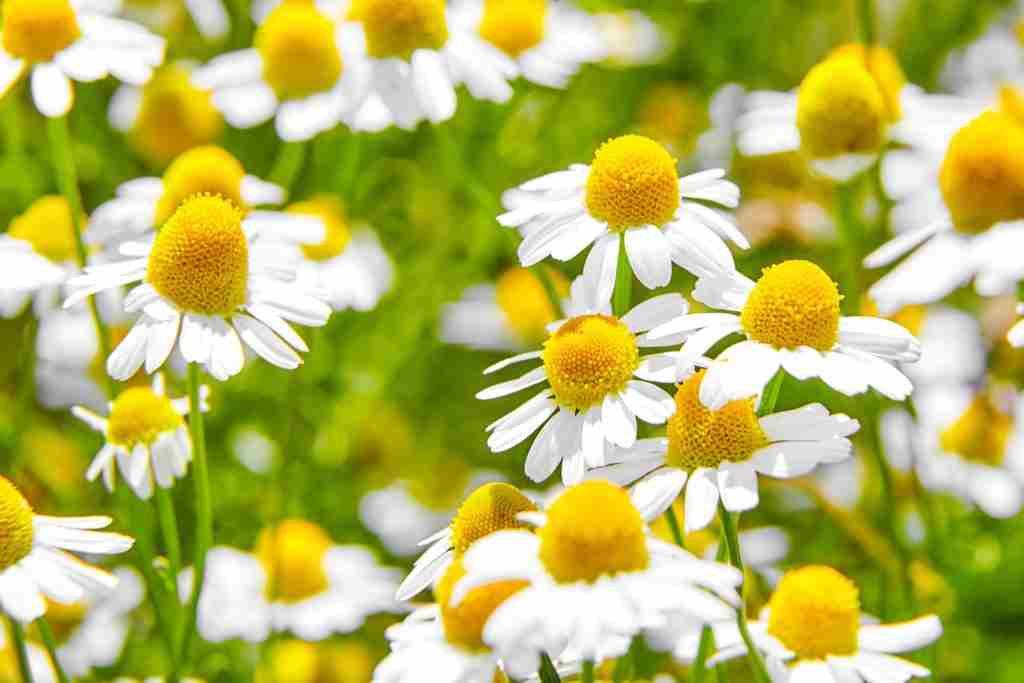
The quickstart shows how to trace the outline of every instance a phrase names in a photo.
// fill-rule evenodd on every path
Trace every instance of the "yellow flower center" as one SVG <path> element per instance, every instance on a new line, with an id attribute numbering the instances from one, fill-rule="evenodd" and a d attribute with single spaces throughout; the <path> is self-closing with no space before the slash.
<path id="1" fill-rule="evenodd" d="M 32 507 L 8 479 L 0 475 L 0 572 L 4 571 L 26 557 L 32 551 L 34 535 Z"/>
<path id="2" fill-rule="evenodd" d="M 264 78 L 281 100 L 297 99 L 332 89 L 337 82 L 343 70 L 342 58 L 335 39 L 335 24 L 312 4 L 289 2 L 281 4 L 271 12 L 257 32 L 254 43 L 262 58 Z"/>
<path id="3" fill-rule="evenodd" d="M 64 642 L 80 626 L 86 615 L 87 607 L 85 603 L 81 602 L 66 604 L 46 599 L 46 620 L 50 625 L 58 642 Z"/>
<path id="4" fill-rule="evenodd" d="M 8 230 L 8 235 L 29 242 L 35 251 L 49 259 L 57 263 L 74 260 L 76 256 L 76 247 L 70 209 L 66 199 L 61 196 L 48 195 L 37 200 L 24 212 L 12 220 Z"/>
<path id="5" fill-rule="evenodd" d="M 448 32 L 444 0 L 355 0 L 350 11 L 352 19 L 362 22 L 365 34 L 368 54 L 376 58 L 398 58 L 409 60 L 413 52 L 418 49 L 438 50 L 448 42 Z"/>
<path id="6" fill-rule="evenodd" d="M 659 226 L 671 221 L 680 205 L 679 182 L 675 159 L 657 142 L 639 135 L 626 135 L 606 141 L 597 151 L 589 172 L 586 185 L 586 206 L 592 217 L 607 222 L 611 229 L 619 231 L 648 224 Z"/>
<path id="7" fill-rule="evenodd" d="M 2 43 L 4 48 L 10 55 L 31 62 L 49 62 L 60 52 L 75 42 L 81 35 L 76 13 L 69 0 L 5 0 L 3 4 Z"/>
<path id="8" fill-rule="evenodd" d="M 317 683 L 318 679 L 319 659 L 318 646 L 313 643 L 296 640 L 285 640 L 274 645 L 270 654 L 269 668 L 272 673 L 271 680 L 275 683 Z"/>
<path id="9" fill-rule="evenodd" d="M 496 609 L 506 600 L 529 585 L 526 580 L 513 580 L 499 581 L 478 587 L 470 591 L 456 607 L 449 605 L 453 590 L 458 581 L 464 577 L 466 573 L 460 559 L 451 564 L 438 584 L 436 592 L 446 639 L 449 643 L 473 652 L 480 652 L 488 649 L 483 640 L 483 630 L 487 621 Z"/>
<path id="10" fill-rule="evenodd" d="M 164 297 L 183 310 L 209 315 L 229 316 L 246 301 L 248 274 L 248 243 L 241 226 L 242 213 L 229 201 L 215 196 L 202 195 L 186 201 L 158 233 L 149 257 L 147 280 Z"/>
<path id="11" fill-rule="evenodd" d="M 172 401 L 166 397 L 158 395 L 150 387 L 140 386 L 126 389 L 119 394 L 112 405 L 108 423 L 107 438 L 110 442 L 130 450 L 138 444 L 151 445 L 159 435 L 176 430 L 184 424 L 182 416 L 175 410 Z"/>
<path id="12" fill-rule="evenodd" d="M 699 467 L 716 468 L 723 462 L 739 462 L 748 460 L 755 451 L 767 445 L 769 441 L 759 423 L 754 407 L 754 398 L 739 399 L 728 403 L 719 410 L 709 410 L 699 400 L 699 390 L 706 371 L 700 370 L 680 385 L 675 396 L 676 412 L 669 419 L 667 427 L 668 447 L 666 461 L 669 465 L 690 471 Z"/>
<path id="13" fill-rule="evenodd" d="M 557 319 L 557 314 L 540 279 L 527 268 L 516 267 L 505 271 L 499 278 L 496 284 L 496 301 L 516 335 L 526 344 L 531 346 L 541 343 L 548 335 L 546 326 Z M 548 268 L 547 272 L 559 296 L 564 297 L 569 293 L 569 281 L 561 272 Z"/>
<path id="14" fill-rule="evenodd" d="M 902 73 L 892 54 L 883 48 L 875 47 L 868 49 L 861 45 L 848 45 L 834 51 L 824 60 L 810 70 L 800 86 L 798 96 L 797 122 L 803 149 L 813 158 L 830 158 L 844 154 L 876 152 L 884 144 L 887 125 L 900 118 L 899 94 L 904 82 Z"/>
<path id="15" fill-rule="evenodd" d="M 143 88 L 139 112 L 130 132 L 130 139 L 140 153 L 154 164 L 162 166 L 169 163 L 192 148 L 208 144 L 219 136 L 223 127 L 223 117 L 213 105 L 211 93 L 197 89 L 192 85 L 188 71 L 172 63 L 160 68 Z"/>
<path id="16" fill-rule="evenodd" d="M 987 393 L 979 395 L 972 401 L 963 414 L 940 434 L 940 445 L 943 450 L 956 454 L 968 461 L 991 466 L 998 466 L 1002 464 L 1006 451 L 1006 447 L 1014 426 L 1014 418 L 999 408 Z"/>
<path id="17" fill-rule="evenodd" d="M 801 659 L 823 659 L 829 655 L 850 655 L 857 651 L 860 614 L 859 593 L 855 584 L 834 569 L 824 566 L 808 566 L 787 573 L 780 582 L 769 603 L 770 611 L 768 633 L 774 636 Z"/>
<path id="18" fill-rule="evenodd" d="M 547 0 L 485 0 L 483 17 L 479 26 L 479 32 L 482 37 L 511 56 L 515 57 L 541 43 L 544 38 L 547 9 Z"/>
<path id="19" fill-rule="evenodd" d="M 1024 219 L 1024 128 L 1020 127 L 1010 115 L 1000 112 L 985 112 L 962 128 L 952 137 L 940 170 L 939 185 L 956 229 L 965 233 L 980 233 L 998 222 Z"/>
<path id="20" fill-rule="evenodd" d="M 751 339 L 779 348 L 793 349 L 803 345 L 822 351 L 831 350 L 837 342 L 841 299 L 837 286 L 818 265 L 805 260 L 790 260 L 764 269 L 762 276 L 748 297 L 741 314 L 741 325 Z"/>
<path id="21" fill-rule="evenodd" d="M 573 318 L 562 325 L 545 343 L 542 357 L 547 377 L 556 400 L 564 406 L 581 411 L 601 402 L 608 395 L 622 390 L 640 364 L 639 353 L 635 337 L 625 324 L 613 316 L 594 314 Z"/>
<path id="22" fill-rule="evenodd" d="M 288 207 L 287 211 L 291 213 L 310 216 L 320 218 L 326 226 L 326 232 L 324 240 L 316 244 L 301 245 L 302 251 L 308 259 L 319 261 L 325 261 L 333 258 L 342 253 L 351 240 L 351 233 L 342 203 L 335 197 L 324 195 L 320 195 L 307 200 L 295 203 Z"/>
<path id="23" fill-rule="evenodd" d="M 271 601 L 299 602 L 319 594 L 327 589 L 328 581 L 324 566 L 325 555 L 332 544 L 329 537 L 319 526 L 301 519 L 288 519 L 265 529 L 260 533 L 255 552 L 267 574 L 266 595 Z"/>
<path id="24" fill-rule="evenodd" d="M 1024 92 L 1019 88 L 1009 85 L 1005 85 L 1000 88 L 998 95 L 998 110 L 1008 115 L 1019 125 L 1024 125 Z"/>
<path id="25" fill-rule="evenodd" d="M 451 524 L 452 535 L 451 540 L 456 556 L 461 556 L 477 541 L 497 531 L 508 529 L 528 529 L 532 527 L 516 519 L 518 513 L 537 510 L 535 504 L 514 486 L 499 481 L 478 487 L 463 503 Z"/>
<path id="26" fill-rule="evenodd" d="M 246 174 L 242 164 L 231 154 L 219 147 L 213 146 L 204 146 L 191 149 L 176 158 L 163 175 L 163 192 L 156 206 L 155 224 L 160 228 L 185 201 L 198 194 L 218 195 L 244 209 L 246 205 L 241 195 L 241 185 Z"/>
<path id="27" fill-rule="evenodd" d="M 646 569 L 649 559 L 643 520 L 625 490 L 607 481 L 593 480 L 569 488 L 554 501 L 547 511 L 547 521 L 538 531 L 541 540 L 540 557 L 551 576 L 561 583 L 571 583 L 580 581 L 593 582 L 602 576 Z"/>

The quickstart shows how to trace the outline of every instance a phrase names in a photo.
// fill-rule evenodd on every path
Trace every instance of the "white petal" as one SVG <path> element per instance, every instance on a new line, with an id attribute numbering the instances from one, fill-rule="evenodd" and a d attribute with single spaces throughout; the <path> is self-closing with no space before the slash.
<path id="1" fill-rule="evenodd" d="M 666 286 L 671 278 L 671 267 L 672 263 L 669 253 L 669 246 L 661 230 L 654 226 L 649 225 L 638 228 L 633 228 L 625 231 L 624 236 L 626 251 L 632 269 L 642 284 L 649 289 Z"/>
<path id="2" fill-rule="evenodd" d="M 730 463 L 726 462 L 719 466 L 717 478 L 723 504 L 727 510 L 734 512 L 750 510 L 757 506 L 759 499 L 756 470 L 748 463 Z"/>
<path id="3" fill-rule="evenodd" d="M 232 317 L 232 323 L 244 343 L 251 348 L 265 360 L 278 367 L 286 369 L 295 369 L 303 362 L 296 352 L 276 335 L 271 329 L 255 319 L 244 315 L 237 315 Z"/>
<path id="4" fill-rule="evenodd" d="M 604 397 L 601 407 L 601 414 L 605 435 L 608 441 L 624 448 L 630 448 L 636 441 L 636 417 L 621 398 L 616 394 L 610 394 Z"/>
<path id="5" fill-rule="evenodd" d="M 686 532 L 690 533 L 704 528 L 714 519 L 717 509 L 719 494 L 714 471 L 706 468 L 699 468 L 691 474 L 686 488 L 685 501 L 685 522 Z"/>
<path id="6" fill-rule="evenodd" d="M 625 389 L 620 394 L 622 399 L 633 413 L 642 420 L 651 424 L 663 424 L 675 411 L 675 401 L 669 394 L 660 388 L 649 383 L 630 379 Z"/>
<path id="7" fill-rule="evenodd" d="M 643 519 L 649 523 L 665 512 L 682 492 L 685 486 L 688 474 L 682 470 L 674 468 L 663 468 L 650 473 L 631 487 L 631 500 L 640 512 Z"/>
<path id="8" fill-rule="evenodd" d="M 418 100 L 428 118 L 435 124 L 448 120 L 454 115 L 456 107 L 456 95 L 440 53 L 427 49 L 419 49 L 414 52 L 411 59 L 412 73 L 412 82 Z"/>
<path id="9" fill-rule="evenodd" d="M 38 110 L 46 117 L 55 118 L 63 116 L 70 111 L 73 99 L 73 95 L 71 81 L 53 62 L 39 63 L 32 69 L 31 84 L 32 96 Z"/>
<path id="10" fill-rule="evenodd" d="M 601 310 L 606 303 L 610 302 L 615 283 L 619 254 L 619 245 L 620 239 L 617 234 L 611 233 L 600 238 L 593 246 L 585 262 L 582 277 L 584 285 L 584 298 L 585 304 L 589 310 Z"/>
<path id="11" fill-rule="evenodd" d="M 545 368 L 542 366 L 532 370 L 518 378 L 491 386 L 477 393 L 476 398 L 480 400 L 488 400 L 512 394 L 522 390 L 546 381 L 547 377 Z"/>
<path id="12" fill-rule="evenodd" d="M 943 630 L 941 622 L 937 616 L 931 615 L 905 622 L 893 624 L 865 625 L 860 627 L 858 634 L 859 648 L 871 651 L 889 653 L 909 652 L 925 647 L 936 641 L 942 634 Z"/>
<path id="13" fill-rule="evenodd" d="M 636 306 L 622 317 L 622 321 L 635 333 L 647 331 L 664 324 L 675 318 L 685 315 L 688 309 L 688 305 L 685 299 L 679 293 L 669 293 L 650 298 Z"/>

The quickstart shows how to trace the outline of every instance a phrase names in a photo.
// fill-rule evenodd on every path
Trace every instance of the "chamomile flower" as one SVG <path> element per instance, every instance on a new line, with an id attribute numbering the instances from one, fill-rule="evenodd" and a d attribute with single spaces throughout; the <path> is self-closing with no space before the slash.
<path id="1" fill-rule="evenodd" d="M 742 334 L 746 339 L 725 349 L 708 369 L 701 382 L 699 396 L 705 406 L 716 410 L 735 400 L 756 396 L 780 369 L 798 380 L 816 377 L 843 394 L 857 395 L 872 387 L 892 400 L 903 400 L 912 392 L 912 384 L 892 363 L 915 362 L 920 356 L 920 345 L 916 338 L 898 323 L 870 316 L 840 316 L 840 292 L 828 274 L 812 262 L 792 259 L 766 268 L 757 283 L 734 270 L 698 280 L 693 297 L 711 308 L 729 311 L 681 316 L 650 331 L 645 337 L 652 343 L 684 342 L 677 363 L 685 371 L 715 344 L 733 334 Z"/>
<path id="2" fill-rule="evenodd" d="M 675 398 L 675 413 L 668 419 L 667 438 L 641 439 L 631 448 L 619 449 L 607 459 L 609 466 L 591 470 L 590 476 L 609 479 L 621 484 L 636 482 L 634 500 L 647 513 L 646 505 L 653 505 L 649 512 L 652 517 L 664 512 L 685 490 L 685 524 L 687 532 L 701 530 L 714 519 L 720 501 L 727 511 L 738 512 L 754 509 L 759 503 L 758 474 L 779 478 L 790 478 L 806 475 L 820 463 L 838 462 L 851 456 L 852 445 L 848 437 L 859 429 L 859 422 L 841 414 L 831 415 L 823 405 L 815 404 L 758 418 L 755 397 L 731 401 L 715 411 L 704 407 L 699 398 L 706 371 L 701 369 L 680 385 Z"/>
<path id="3" fill-rule="evenodd" d="M 660 295 L 639 304 L 621 318 L 609 314 L 607 303 L 594 309 L 582 303 L 583 280 L 577 279 L 573 286 L 571 319 L 554 322 L 552 334 L 543 344 L 543 350 L 524 352 L 491 366 L 484 371 L 486 375 L 517 363 L 540 360 L 542 365 L 517 378 L 488 387 L 477 394 L 478 399 L 487 400 L 503 397 L 546 382 L 547 386 L 516 409 L 488 426 L 488 446 L 495 453 L 513 448 L 539 430 L 526 458 L 525 472 L 532 481 L 544 481 L 561 462 L 563 483 L 579 483 L 587 466 L 602 466 L 610 443 L 629 448 L 636 441 L 637 419 L 653 424 L 663 424 L 675 408 L 670 394 L 647 380 L 673 382 L 651 359 L 639 356 L 643 338 L 637 335 L 684 314 L 688 306 L 679 294 Z"/>
<path id="4" fill-rule="evenodd" d="M 154 483 L 165 490 L 173 487 L 175 480 L 184 477 L 192 457 L 192 444 L 184 416 L 192 409 L 187 398 L 171 399 L 167 397 L 163 374 L 156 373 L 151 386 L 132 386 L 121 391 L 109 405 L 107 417 L 103 417 L 83 406 L 76 406 L 71 409 L 72 414 L 103 435 L 105 442 L 86 472 L 86 479 L 93 482 L 102 475 L 104 483 L 109 491 L 113 491 L 115 480 L 115 463 L 126 481 L 138 497 L 145 500 L 152 496 Z M 205 412 L 209 408 L 203 405 L 199 407 Z M 204 386 L 202 395 L 208 393 Z"/>
<path id="5" fill-rule="evenodd" d="M 495 650 L 510 677 L 523 678 L 537 672 L 542 652 L 557 656 L 568 649 L 581 659 L 596 663 L 625 654 L 634 635 L 653 633 L 682 618 L 697 630 L 704 623 L 735 618 L 734 605 L 740 603 L 735 588 L 743 578 L 734 568 L 695 558 L 684 550 L 656 539 L 646 527 L 645 519 L 624 490 L 607 481 L 588 481 L 564 490 L 542 513 L 525 513 L 521 518 L 537 527 L 535 531 L 505 529 L 480 540 L 461 558 L 466 575 L 456 583 L 447 604 L 458 609 L 480 588 L 527 584 L 502 602 L 482 627 L 481 642 Z"/>
<path id="6" fill-rule="evenodd" d="M 359 29 L 350 22 L 343 22 L 311 2 L 284 2 L 275 8 L 257 29 L 253 47 L 220 55 L 193 72 L 193 83 L 202 89 L 212 91 L 214 104 L 224 115 L 229 124 L 237 128 L 251 128 L 274 118 L 277 134 L 284 141 L 304 141 L 334 127 L 363 103 L 367 92 L 369 73 Z"/>
<path id="7" fill-rule="evenodd" d="M 872 683 L 904 683 L 911 679 L 931 675 L 927 668 L 892 655 L 923 648 L 938 639 L 943 632 L 939 617 L 931 615 L 900 623 L 876 624 L 861 614 L 859 590 L 853 582 L 831 567 L 812 565 L 790 571 L 782 578 L 760 620 L 748 622 L 754 644 L 766 654 L 774 683 L 840 683 L 868 681 Z M 747 650 L 734 623 L 715 625 L 716 644 L 719 650 L 715 662 L 743 656 Z M 695 647 L 682 648 L 695 652 Z"/>
<path id="8" fill-rule="evenodd" d="M 449 7 L 449 19 L 452 24 L 477 35 L 512 59 L 525 79 L 539 85 L 556 88 L 565 88 L 571 78 L 583 64 L 599 60 L 604 56 L 605 46 L 594 18 L 568 2 L 553 0 L 458 0 Z"/>
<path id="9" fill-rule="evenodd" d="M 400 577 L 397 571 L 380 565 L 372 553 L 360 545 L 335 545 L 325 531 L 313 523 L 299 519 L 287 519 L 262 531 L 254 551 L 249 553 L 223 546 L 213 548 L 209 554 L 203 591 L 199 602 L 198 629 L 203 638 L 211 642 L 240 638 L 252 642 L 262 642 L 273 632 L 290 632 L 303 639 L 320 641 L 335 633 L 347 633 L 357 630 L 371 614 L 401 611 L 393 597 Z M 187 597 L 192 577 L 189 569 L 179 582 L 179 593 Z"/>
<path id="10" fill-rule="evenodd" d="M 256 680 L 266 683 L 370 683 L 377 656 L 365 643 L 355 639 L 348 639 L 337 642 L 314 643 L 293 639 L 284 639 L 276 642 L 271 646 L 264 664 L 257 668 Z"/>
<path id="11" fill-rule="evenodd" d="M 102 516 L 80 517 L 54 517 L 35 514 L 28 502 L 7 478 L 0 477 L 0 610 L 21 623 L 28 623 L 44 615 L 46 611 L 45 597 L 63 604 L 80 602 L 88 595 L 112 591 L 117 587 L 117 579 L 108 573 L 81 561 L 70 553 L 79 552 L 93 556 L 123 553 L 132 547 L 133 540 L 119 534 L 97 531 L 108 526 L 113 520 Z"/>
<path id="12" fill-rule="evenodd" d="M 628 134 L 605 142 L 597 151 L 591 166 L 579 164 L 529 181 L 504 196 L 505 213 L 497 218 L 503 226 L 517 228 L 524 238 L 517 251 L 523 266 L 531 266 L 550 256 L 561 261 L 571 260 L 593 243 L 582 273 L 597 302 L 611 299 L 621 241 L 632 270 L 644 286 L 651 289 L 668 285 L 673 262 L 698 276 L 733 268 L 733 259 L 723 239 L 728 239 L 745 248 L 749 243 L 728 218 L 702 202 L 735 208 L 739 199 L 739 189 L 725 178 L 721 168 L 679 177 L 675 161 L 662 146 L 646 137 Z"/>
<path id="13" fill-rule="evenodd" d="M 110 16 L 110 3 L 99 0 L 10 0 L 4 2 L 0 32 L 0 95 L 6 94 L 26 71 L 31 71 L 31 91 L 36 108 L 47 117 L 62 117 L 70 111 L 73 101 L 72 81 L 91 82 L 112 75 L 125 82 L 140 85 L 149 80 L 153 69 L 163 61 L 165 41 L 137 24 Z"/>
<path id="14" fill-rule="evenodd" d="M 636 10 L 623 10 L 598 13 L 595 17 L 605 49 L 605 57 L 610 64 L 629 67 L 656 63 L 667 55 L 671 46 L 669 38 L 659 25 L 644 13 Z"/>
<path id="15" fill-rule="evenodd" d="M 297 352 L 309 348 L 286 321 L 315 326 L 324 325 L 330 314 L 330 307 L 280 279 L 279 264 L 243 228 L 243 213 L 228 199 L 210 195 L 196 195 L 179 206 L 163 226 L 151 245 L 135 244 L 137 257 L 115 264 L 88 269 L 72 283 L 76 291 L 64 306 L 93 293 L 139 281 L 143 282 L 126 296 L 125 309 L 143 312 L 127 336 L 107 359 L 107 372 L 117 380 L 128 379 L 144 365 L 150 374 L 163 365 L 176 347 L 185 361 L 200 364 L 214 377 L 222 381 L 240 372 L 245 361 L 242 342 L 271 364 L 293 370 L 303 362 Z"/>
<path id="16" fill-rule="evenodd" d="M 465 290 L 459 300 L 443 307 L 440 335 L 442 341 L 477 349 L 498 350 L 523 350 L 542 342 L 548 335 L 547 327 L 557 319 L 557 314 L 540 278 L 528 269 L 514 266 L 502 272 L 493 284 L 476 285 Z M 558 295 L 564 298 L 569 292 L 569 282 L 560 271 L 549 268 L 547 272 Z"/>
<path id="17" fill-rule="evenodd" d="M 222 0 L 125 0 L 124 12 L 127 17 L 145 24 L 166 35 L 181 30 L 178 26 L 184 18 L 184 10 L 188 13 L 201 35 L 208 40 L 218 41 L 226 37 L 230 28 L 230 18 Z"/>

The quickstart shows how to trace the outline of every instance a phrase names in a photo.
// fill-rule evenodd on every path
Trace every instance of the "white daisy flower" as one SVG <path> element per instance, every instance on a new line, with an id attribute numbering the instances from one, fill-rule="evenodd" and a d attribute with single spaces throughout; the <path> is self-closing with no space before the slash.
<path id="1" fill-rule="evenodd" d="M 707 409 L 699 399 L 706 371 L 700 370 L 681 384 L 675 398 L 675 413 L 668 419 L 667 438 L 641 439 L 631 448 L 620 448 L 607 458 L 608 466 L 591 470 L 588 476 L 608 479 L 623 485 L 637 482 L 633 488 L 634 501 L 643 512 L 653 518 L 663 513 L 685 490 L 685 527 L 687 532 L 701 530 L 714 519 L 720 501 L 730 513 L 751 510 L 759 504 L 758 474 L 779 478 L 791 478 L 806 475 L 820 463 L 838 462 L 851 456 L 852 445 L 848 437 L 857 431 L 860 423 L 842 414 L 833 415 L 819 403 L 758 418 L 756 398 L 738 399 L 714 410 Z"/>
<path id="2" fill-rule="evenodd" d="M 196 86 L 213 92 L 213 103 L 224 115 L 229 124 L 237 128 L 251 128 L 274 118 L 277 134 L 284 141 L 304 141 L 333 128 L 361 105 L 366 97 L 370 73 L 364 50 L 364 42 L 359 27 L 323 10 L 314 3 L 284 2 L 272 10 L 257 30 L 253 47 L 220 55 L 192 74 Z"/>
<path id="3" fill-rule="evenodd" d="M 79 552 L 93 556 L 124 553 L 131 548 L 135 541 L 119 534 L 96 531 L 111 525 L 112 519 L 102 516 L 80 517 L 53 517 L 35 514 L 21 493 L 4 477 L 0 477 L 0 607 L 10 617 L 26 624 L 44 615 L 46 611 L 45 598 L 64 604 L 80 602 L 89 594 L 109 592 L 117 587 L 117 578 L 81 561 L 70 553 Z"/>
<path id="4" fill-rule="evenodd" d="M 975 381 L 983 376 L 987 363 L 988 344 L 985 339 L 981 324 L 974 315 L 951 307 L 937 305 L 917 310 L 913 307 L 903 309 L 894 316 L 895 320 L 902 323 L 920 339 L 922 353 L 919 361 L 902 367 L 905 373 L 918 389 L 939 384 L 964 384 Z M 922 320 L 914 325 L 913 316 L 921 316 Z"/>
<path id="5" fill-rule="evenodd" d="M 746 90 L 738 83 L 727 83 L 719 88 L 712 96 L 708 105 L 709 127 L 699 137 L 697 141 L 696 157 L 700 166 L 729 168 L 735 152 L 737 129 L 737 123 L 747 96 Z"/>
<path id="6" fill-rule="evenodd" d="M 147 500 L 152 496 L 154 483 L 164 489 L 172 488 L 176 479 L 184 478 L 192 458 L 192 442 L 184 417 L 192 409 L 187 398 L 171 399 L 167 397 L 163 375 L 156 373 L 151 386 L 132 386 L 122 390 L 108 406 L 108 416 L 105 418 L 83 406 L 76 406 L 71 409 L 72 414 L 103 435 L 105 442 L 86 471 L 86 480 L 95 481 L 101 474 L 108 491 L 113 491 L 115 482 L 115 461 L 125 480 L 140 499 Z M 201 386 L 201 410 L 208 411 L 205 399 L 209 389 Z"/>
<path id="7" fill-rule="evenodd" d="M 127 0 L 123 10 L 126 17 L 149 26 L 166 35 L 180 30 L 177 23 L 183 18 L 183 10 L 187 12 L 201 35 L 207 40 L 216 41 L 226 37 L 230 29 L 230 18 L 223 0 Z"/>
<path id="8" fill-rule="evenodd" d="M 110 16 L 114 8 L 103 0 L 10 0 L 4 2 L 0 54 L 0 95 L 6 94 L 26 71 L 31 71 L 31 91 L 36 108 L 48 118 L 62 117 L 70 111 L 73 101 L 72 81 L 91 82 L 112 75 L 122 81 L 138 85 L 145 83 L 164 58 L 165 41 L 137 24 Z"/>
<path id="9" fill-rule="evenodd" d="M 28 658 L 30 674 L 34 683 L 58 683 L 57 675 L 49 655 L 43 647 L 32 641 L 26 641 L 26 651 Z M 8 629 L 5 624 L 0 630 L 0 657 L 6 663 L 13 663 L 17 661 L 14 646 L 9 636 Z"/>
<path id="10" fill-rule="evenodd" d="M 985 33 L 965 46 L 951 51 L 940 75 L 940 81 L 948 91 L 971 97 L 990 97 L 1005 85 L 1024 85 L 1024 55 L 1021 50 L 1021 41 L 1017 34 L 1018 28 L 1009 21 L 994 21 Z M 1019 8 L 1008 13 L 1015 21 L 1019 18 Z"/>
<path id="11" fill-rule="evenodd" d="M 583 281 L 578 278 L 573 287 L 571 318 L 553 323 L 553 331 L 541 350 L 522 353 L 491 366 L 484 371 L 487 375 L 520 362 L 540 360 L 542 365 L 517 378 L 488 387 L 477 394 L 477 399 L 488 400 L 506 396 L 543 383 L 548 385 L 522 405 L 488 426 L 488 446 L 495 454 L 513 448 L 539 430 L 526 458 L 525 472 L 532 481 L 544 481 L 561 462 L 563 483 L 579 483 L 587 465 L 594 467 L 604 464 L 609 443 L 628 448 L 636 442 L 637 418 L 652 424 L 663 424 L 675 409 L 671 396 L 651 382 L 675 382 L 675 377 L 666 377 L 664 355 L 640 357 L 639 348 L 646 345 L 641 333 L 686 313 L 687 304 L 680 294 L 665 294 L 640 303 L 620 319 L 610 314 L 607 302 L 599 309 L 581 303 Z M 674 358 L 669 364 L 674 372 Z"/>
<path id="12" fill-rule="evenodd" d="M 368 549 L 357 545 L 335 545 L 321 528 L 305 520 L 289 519 L 262 530 L 255 551 L 249 553 L 223 546 L 211 549 L 207 561 L 206 578 L 199 603 L 198 626 L 200 635 L 210 643 L 239 638 L 252 642 L 264 642 L 272 633 L 288 631 L 305 640 L 320 641 L 335 633 L 350 633 L 360 628 L 368 616 L 378 613 L 402 611 L 393 596 L 400 578 L 398 570 L 382 566 Z M 179 582 L 179 594 L 186 600 L 190 592 L 193 572 L 189 568 Z"/>
<path id="13" fill-rule="evenodd" d="M 265 360 L 281 368 L 296 369 L 302 362 L 298 352 L 309 348 L 287 321 L 314 326 L 324 325 L 330 314 L 330 307 L 281 279 L 281 265 L 275 259 L 273 245 L 252 239 L 253 225 L 231 201 L 218 196 L 202 195 L 186 200 L 162 227 L 151 245 L 130 243 L 121 248 L 134 258 L 119 263 L 91 268 L 71 283 L 76 290 L 65 306 L 93 293 L 141 281 L 125 298 L 125 310 L 143 312 L 128 335 L 106 360 L 109 375 L 123 381 L 144 366 L 150 374 L 164 364 L 176 346 L 185 360 L 202 365 L 213 377 L 223 381 L 241 371 L 244 361 L 243 342 Z M 299 233 L 291 238 L 303 240 Z"/>
<path id="14" fill-rule="evenodd" d="M 739 572 L 731 567 L 698 559 L 676 546 L 660 541 L 648 532 L 644 518 L 624 490 L 606 481 L 590 481 L 568 488 L 542 513 L 523 513 L 521 518 L 537 526 L 536 531 L 503 530 L 481 539 L 461 559 L 467 575 L 456 583 L 448 604 L 457 609 L 478 590 L 501 585 L 528 584 L 503 601 L 483 626 L 482 642 L 493 649 L 512 678 L 525 678 L 538 670 L 541 653 L 557 656 L 568 649 L 582 660 L 597 663 L 626 654 L 633 637 L 686 623 L 697 631 L 706 623 L 736 618 L 734 606 L 741 603 L 735 589 L 743 580 Z"/>
<path id="15" fill-rule="evenodd" d="M 927 668 L 892 655 L 927 647 L 942 635 L 942 626 L 938 616 L 930 615 L 902 623 L 880 624 L 860 613 L 859 592 L 855 584 L 837 571 L 827 566 L 807 566 L 789 572 L 782 578 L 760 620 L 749 622 L 749 629 L 755 645 L 766 654 L 773 683 L 904 683 L 913 678 L 930 676 Z M 746 655 L 746 647 L 735 624 L 715 624 L 714 629 L 719 652 L 712 661 L 718 662 Z M 696 640 L 691 636 L 681 641 L 675 653 L 680 659 L 691 660 L 696 653 Z"/>
<path id="16" fill-rule="evenodd" d="M 656 63 L 668 55 L 671 45 L 669 38 L 659 25 L 642 12 L 635 10 L 623 10 L 614 12 L 604 12 L 594 15 L 605 47 L 605 58 L 614 65 L 627 66 L 639 66 Z"/>
<path id="17" fill-rule="evenodd" d="M 548 335 L 548 326 L 557 319 L 557 314 L 543 283 L 539 277 L 528 269 L 514 266 L 504 271 L 493 284 L 476 285 L 465 290 L 457 302 L 446 305 L 442 308 L 440 338 L 446 343 L 463 345 L 475 349 L 511 351 L 524 350 L 544 341 Z M 558 296 L 563 297 L 569 293 L 569 282 L 559 270 L 546 269 Z"/>
<path id="18" fill-rule="evenodd" d="M 766 268 L 757 283 L 734 271 L 698 280 L 693 297 L 711 308 L 733 311 L 686 315 L 655 328 L 644 337 L 652 343 L 662 344 L 684 342 L 677 363 L 684 372 L 721 340 L 733 334 L 743 334 L 746 339 L 725 349 L 709 367 L 700 385 L 700 401 L 709 408 L 718 409 L 732 401 L 757 396 L 780 369 L 800 381 L 816 377 L 843 394 L 857 395 L 871 387 L 893 400 L 903 400 L 912 392 L 912 384 L 892 363 L 915 362 L 920 356 L 920 343 L 905 328 L 889 320 L 868 316 L 840 316 L 840 296 L 837 285 L 819 266 L 806 260 L 789 260 Z"/>
<path id="19" fill-rule="evenodd" d="M 460 0 L 449 7 L 449 20 L 452 26 L 477 35 L 512 59 L 525 79 L 540 85 L 555 88 L 564 88 L 582 65 L 602 59 L 605 54 L 605 45 L 597 21 L 570 2 L 545 0 Z"/>
<path id="20" fill-rule="evenodd" d="M 581 164 L 528 181 L 502 198 L 507 212 L 497 218 L 503 226 L 517 228 L 524 238 L 517 251 L 523 266 L 531 266 L 549 257 L 568 262 L 593 243 L 582 273 L 595 302 L 610 300 L 622 241 L 633 273 L 649 290 L 669 284 L 672 262 L 698 276 L 733 268 L 733 259 L 723 239 L 728 239 L 746 249 L 749 243 L 730 220 L 704 202 L 735 208 L 739 201 L 739 189 L 724 177 L 724 170 L 714 169 L 679 178 L 675 161 L 663 147 L 651 139 L 633 134 L 606 141 L 598 150 L 590 167 Z"/>

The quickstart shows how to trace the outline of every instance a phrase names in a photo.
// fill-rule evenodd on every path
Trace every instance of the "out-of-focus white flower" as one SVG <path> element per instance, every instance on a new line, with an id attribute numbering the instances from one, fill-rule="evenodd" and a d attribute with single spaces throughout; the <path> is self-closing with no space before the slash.
<path id="1" fill-rule="evenodd" d="M 636 10 L 625 10 L 617 12 L 606 12 L 595 15 L 602 39 L 605 45 L 605 58 L 614 65 L 629 66 L 637 66 L 659 62 L 668 54 L 670 43 L 664 31 L 644 13 Z"/>

